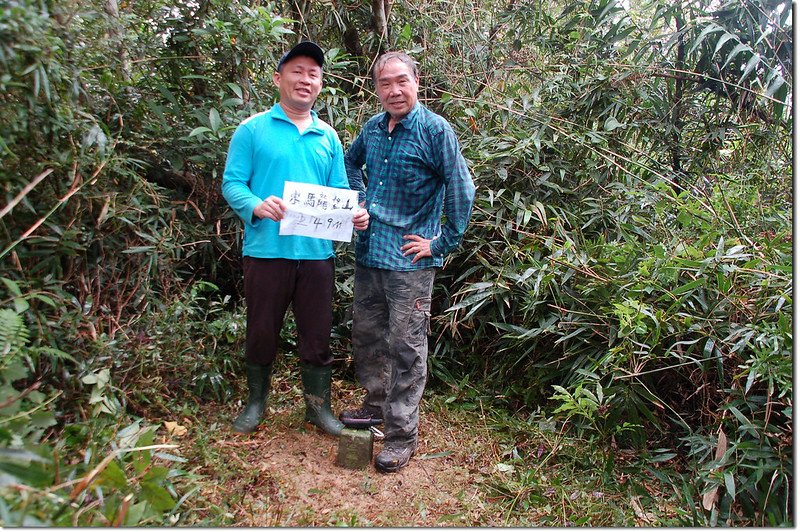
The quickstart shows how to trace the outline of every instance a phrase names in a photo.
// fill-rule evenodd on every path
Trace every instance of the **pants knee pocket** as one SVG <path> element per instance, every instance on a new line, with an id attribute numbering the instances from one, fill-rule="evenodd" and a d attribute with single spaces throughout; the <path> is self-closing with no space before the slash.
<path id="1" fill-rule="evenodd" d="M 415 343 L 422 344 L 430 333 L 431 305 L 431 297 L 424 297 L 418 298 L 414 301 L 409 317 L 408 329 L 407 331 L 410 339 Z"/>

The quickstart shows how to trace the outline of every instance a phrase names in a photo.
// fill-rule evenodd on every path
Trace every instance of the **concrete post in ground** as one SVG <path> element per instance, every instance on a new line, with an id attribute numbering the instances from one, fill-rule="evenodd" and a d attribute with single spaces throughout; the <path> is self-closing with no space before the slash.
<path id="1" fill-rule="evenodd" d="M 373 448 L 373 433 L 369 430 L 359 430 L 346 428 L 342 430 L 339 439 L 338 451 L 336 464 L 349 469 L 362 469 L 368 466 L 372 462 Z"/>

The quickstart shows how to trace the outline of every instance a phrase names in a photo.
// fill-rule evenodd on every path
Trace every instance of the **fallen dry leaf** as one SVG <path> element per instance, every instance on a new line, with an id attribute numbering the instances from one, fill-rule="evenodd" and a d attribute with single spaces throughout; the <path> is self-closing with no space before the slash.
<path id="1" fill-rule="evenodd" d="M 717 499 L 718 490 L 718 486 L 707 492 L 703 496 L 702 502 L 703 506 L 707 511 L 711 511 Z"/>
<path id="2" fill-rule="evenodd" d="M 715 460 L 719 461 L 723 458 L 728 447 L 728 442 L 727 437 L 721 427 L 720 428 L 718 434 L 718 444 L 715 453 Z M 711 511 L 718 498 L 718 493 L 719 485 L 703 495 L 702 503 L 704 508 L 708 511 Z"/>
<path id="3" fill-rule="evenodd" d="M 630 499 L 632 507 L 636 516 L 641 519 L 648 523 L 652 523 L 656 518 L 654 514 L 645 511 L 641 505 L 638 497 L 632 496 Z"/>
<path id="4" fill-rule="evenodd" d="M 179 437 L 185 435 L 188 431 L 186 427 L 177 423 L 178 422 L 165 421 L 164 425 L 169 434 Z"/>

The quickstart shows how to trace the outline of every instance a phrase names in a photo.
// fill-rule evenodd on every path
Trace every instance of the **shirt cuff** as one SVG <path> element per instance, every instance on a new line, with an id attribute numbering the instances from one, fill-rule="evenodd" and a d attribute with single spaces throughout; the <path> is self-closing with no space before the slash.
<path id="1" fill-rule="evenodd" d="M 445 250 L 440 249 L 441 247 L 441 238 L 431 240 L 430 248 L 431 254 L 433 258 L 441 258 L 443 259 L 446 254 Z"/>
<path id="2" fill-rule="evenodd" d="M 254 213 L 255 208 L 259 205 L 262 201 L 256 198 L 250 202 L 246 208 L 249 213 L 249 217 L 247 216 L 241 216 L 248 224 L 252 226 L 256 224 L 261 218 L 256 217 Z"/>

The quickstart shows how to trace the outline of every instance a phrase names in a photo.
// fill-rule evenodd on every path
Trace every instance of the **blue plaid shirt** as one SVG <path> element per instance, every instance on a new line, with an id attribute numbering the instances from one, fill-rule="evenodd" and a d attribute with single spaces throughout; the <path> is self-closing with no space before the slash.
<path id="1" fill-rule="evenodd" d="M 367 200 L 365 207 L 370 213 L 369 229 L 357 232 L 356 247 L 356 261 L 363 266 L 398 271 L 407 271 L 443 266 L 444 257 L 458 246 L 468 225 L 475 193 L 475 187 L 453 130 L 445 120 L 418 102 L 408 115 L 389 132 L 388 128 L 389 114 L 385 112 L 372 116 L 345 154 L 345 163 L 350 189 L 359 191 L 359 201 Z M 400 248 L 407 242 L 401 237 L 414 234 L 431 240 L 431 256 L 412 264 L 413 255 L 404 256 Z M 366 189 L 364 183 L 364 165 L 366 165 Z"/>

